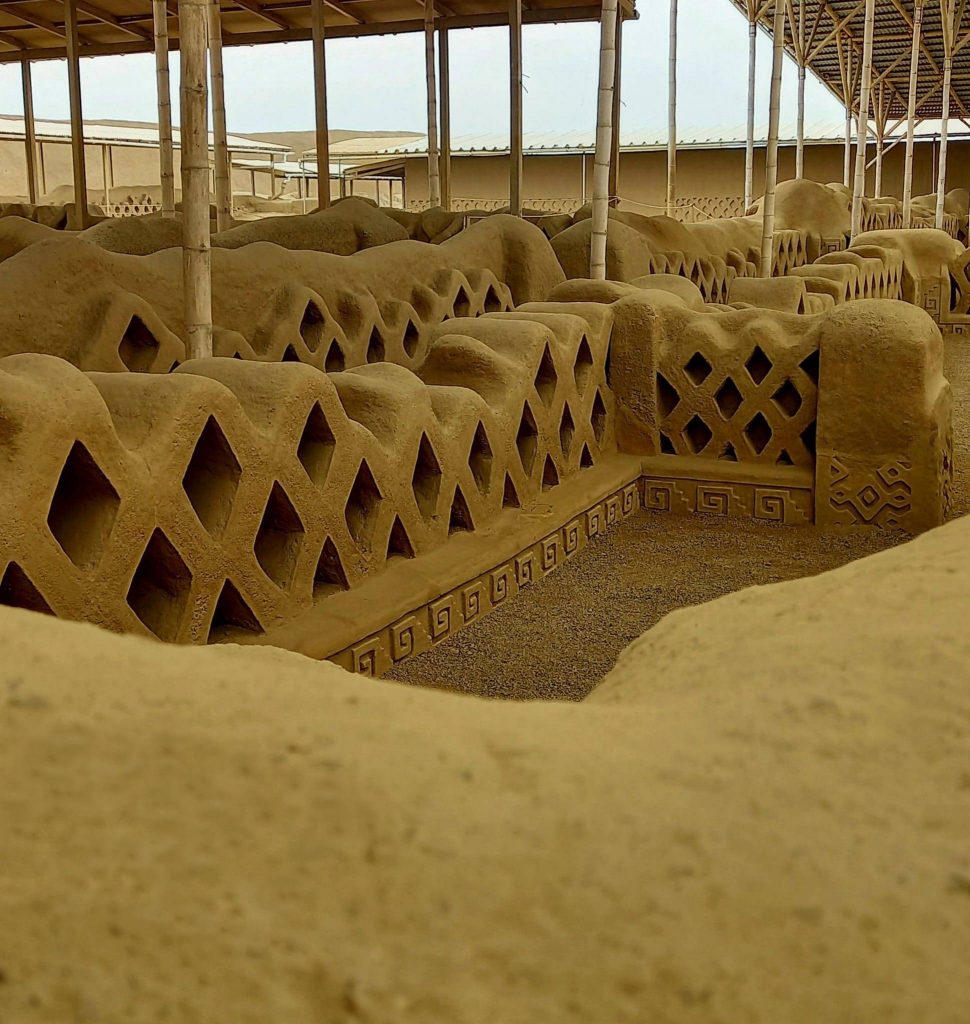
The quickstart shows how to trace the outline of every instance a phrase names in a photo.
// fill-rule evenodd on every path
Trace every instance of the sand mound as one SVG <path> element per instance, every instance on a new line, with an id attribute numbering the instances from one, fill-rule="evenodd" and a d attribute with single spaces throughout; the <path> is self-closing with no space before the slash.
<path id="1" fill-rule="evenodd" d="M 377 683 L 270 649 L 173 649 L 19 611 L 0 614 L 6 670 L 0 716 L 0 753 L 8 782 L 0 791 L 4 852 L 0 867 L 0 1018 L 23 1024 L 80 1019 L 129 1024 L 161 1020 L 257 1022 L 590 1022 L 671 1024 L 966 1021 L 965 949 L 970 937 L 970 689 L 967 685 L 970 523 L 958 521 L 903 547 L 810 580 L 747 591 L 669 617 L 629 648 L 599 693 L 586 705 L 494 703 Z"/>
<path id="2" fill-rule="evenodd" d="M 96 244 L 109 251 L 134 255 L 147 255 L 164 249 L 182 247 L 182 227 L 180 214 L 171 219 L 153 215 L 144 217 L 110 218 L 80 233 L 79 237 Z"/>

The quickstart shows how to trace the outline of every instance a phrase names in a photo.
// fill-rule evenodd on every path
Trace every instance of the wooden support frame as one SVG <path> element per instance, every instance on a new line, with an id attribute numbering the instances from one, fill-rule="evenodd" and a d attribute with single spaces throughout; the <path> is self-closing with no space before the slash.
<path id="1" fill-rule="evenodd" d="M 451 149 L 450 40 L 448 28 L 439 28 L 438 35 L 439 83 L 440 97 L 440 145 L 439 164 L 441 199 L 441 205 L 447 211 L 451 212 L 452 202 Z M 389 205 L 393 203 L 393 186 L 389 190 Z"/>
<path id="2" fill-rule="evenodd" d="M 666 216 L 673 218 L 676 212 L 677 134 L 677 42 L 678 0 L 670 0 L 669 19 L 668 89 L 668 120 L 667 165 Z"/>
<path id="3" fill-rule="evenodd" d="M 425 70 L 426 79 L 427 119 L 428 178 L 429 184 L 428 204 L 431 209 L 441 205 L 437 108 L 437 94 L 435 64 L 435 15 L 434 0 L 424 0 Z"/>
<path id="4" fill-rule="evenodd" d="M 153 33 L 155 58 L 159 143 L 159 156 L 161 195 L 161 212 L 163 217 L 172 218 L 175 214 L 175 183 L 169 63 L 168 11 L 165 0 L 153 0 Z"/>
<path id="5" fill-rule="evenodd" d="M 213 143 L 213 168 L 217 230 L 221 232 L 232 226 L 231 173 L 227 139 L 225 99 L 225 84 L 222 51 L 221 0 L 210 0 L 208 11 L 209 31 L 209 58 Z"/>
<path id="6" fill-rule="evenodd" d="M 212 356 L 212 337 L 208 110 L 208 85 L 206 64 L 209 0 L 180 0 L 180 94 L 183 261 L 184 315 L 188 357 L 203 358 Z"/>
<path id="7" fill-rule="evenodd" d="M 111 192 L 113 188 L 113 162 L 111 156 L 111 146 L 103 143 L 101 147 L 102 167 L 102 178 L 103 200 L 104 212 L 107 217 L 109 213 L 111 202 Z"/>
<path id="8" fill-rule="evenodd" d="M 617 13 L 617 0 L 602 0 L 598 86 L 597 122 L 593 177 L 592 215 L 590 249 L 590 277 L 594 280 L 605 280 L 607 271 L 607 233 L 609 214 L 609 182 L 613 129 L 613 110 L 616 61 Z"/>
<path id="9" fill-rule="evenodd" d="M 620 186 L 619 181 L 621 153 L 621 117 L 622 95 L 622 52 L 623 18 L 618 14 L 616 21 L 614 62 L 614 81 L 611 122 L 611 138 L 609 180 L 608 189 L 610 207 L 616 207 L 621 199 L 619 195 Z"/>
<path id="10" fill-rule="evenodd" d="M 866 150 L 868 142 L 868 121 L 872 72 L 872 55 L 875 17 L 875 0 L 866 0 L 863 52 L 860 76 L 860 95 L 858 111 L 858 134 L 851 214 L 851 235 L 853 239 L 860 233 L 862 221 L 863 201 L 865 193 L 866 163 Z"/>
<path id="11" fill-rule="evenodd" d="M 795 177 L 804 178 L 805 128 L 805 95 L 807 63 L 805 0 L 785 0 L 787 15 L 798 71 L 797 96 Z"/>
<path id="12" fill-rule="evenodd" d="M 74 210 L 71 226 L 76 230 L 82 230 L 88 226 L 89 220 L 87 204 L 87 180 L 84 143 L 82 103 L 77 22 L 77 11 L 75 0 L 65 0 L 64 8 L 66 17 L 65 32 L 68 54 L 68 79 L 70 106 L 71 138 L 74 193 Z"/>
<path id="13" fill-rule="evenodd" d="M 769 123 L 766 153 L 765 190 L 762 207 L 762 233 L 760 259 L 760 276 L 767 278 L 772 275 L 774 248 L 775 191 L 777 182 L 777 165 L 778 141 L 784 48 L 784 30 L 785 8 L 782 0 L 775 0 L 773 35 L 773 54 L 769 111 Z"/>
<path id="14" fill-rule="evenodd" d="M 324 15 L 324 0 L 312 0 L 312 39 L 315 118 L 315 142 L 317 173 L 318 209 L 327 209 L 331 204 L 329 171 L 330 159 L 326 60 L 326 37 Z"/>
<path id="15" fill-rule="evenodd" d="M 522 183 L 523 175 L 523 99 L 522 76 L 522 0 L 509 0 L 510 94 L 510 146 L 509 169 L 509 197 L 510 214 L 521 217 L 523 209 Z"/>
<path id="16" fill-rule="evenodd" d="M 21 62 L 21 72 L 25 135 L 25 154 L 29 203 L 36 206 L 40 194 L 38 186 L 38 159 L 34 113 L 31 69 L 29 61 L 25 60 Z"/>
<path id="17" fill-rule="evenodd" d="M 747 118 L 745 162 L 744 201 L 745 213 L 750 208 L 753 202 L 754 174 L 754 144 L 755 122 L 756 78 L 757 33 L 757 21 L 758 13 L 753 0 L 747 0 L 747 6 L 749 37 L 748 64 Z"/>
<path id="18" fill-rule="evenodd" d="M 944 57 L 942 85 L 942 109 L 937 181 L 936 190 L 935 228 L 942 229 L 944 221 L 948 142 L 948 125 L 951 94 L 951 81 L 956 38 L 960 32 L 964 11 L 964 0 L 939 0 L 941 24 L 943 35 Z"/>

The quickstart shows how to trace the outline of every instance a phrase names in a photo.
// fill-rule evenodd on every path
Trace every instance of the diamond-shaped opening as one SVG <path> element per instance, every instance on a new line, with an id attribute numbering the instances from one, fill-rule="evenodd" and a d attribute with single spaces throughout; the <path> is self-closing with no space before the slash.
<path id="1" fill-rule="evenodd" d="M 349 531 L 356 544 L 363 549 L 369 549 L 374 525 L 383 498 L 366 461 L 362 459 L 345 507 L 345 517 Z"/>
<path id="2" fill-rule="evenodd" d="M 558 485 L 559 481 L 559 476 L 551 456 L 547 454 L 543 467 L 542 482 L 542 489 L 547 490 Z"/>
<path id="3" fill-rule="evenodd" d="M 592 376 L 594 364 L 590 347 L 587 336 L 583 335 L 579 344 L 574 365 L 574 376 L 576 387 L 580 394 L 584 392 Z"/>
<path id="4" fill-rule="evenodd" d="M 276 585 L 285 590 L 290 586 L 302 546 L 305 532 L 303 522 L 286 493 L 278 483 L 274 481 L 254 543 L 254 549 L 257 560 L 265 573 Z"/>
<path id="5" fill-rule="evenodd" d="M 418 508 L 425 520 L 430 520 L 435 514 L 440 487 L 441 475 L 440 465 L 433 449 L 426 435 L 422 433 L 412 477 L 412 488 Z"/>
<path id="6" fill-rule="evenodd" d="M 712 371 L 712 367 L 708 360 L 699 352 L 696 351 L 684 367 L 684 372 L 692 383 L 696 386 L 700 386 L 705 381 Z"/>
<path id="7" fill-rule="evenodd" d="M 680 396 L 677 391 L 663 375 L 658 373 L 657 376 L 657 392 L 658 408 L 662 418 L 665 418 L 670 415 L 680 402 Z"/>
<path id="8" fill-rule="evenodd" d="M 660 436 L 660 448 L 662 454 L 668 454 L 672 455 L 676 454 L 676 449 L 670 437 L 661 431 Z"/>
<path id="9" fill-rule="evenodd" d="M 455 492 L 450 512 L 449 523 L 449 535 L 461 531 L 473 531 L 474 526 L 470 511 L 460 486 L 456 486 Z"/>
<path id="10" fill-rule="evenodd" d="M 49 615 L 53 614 L 52 610 L 42 595 L 21 567 L 16 562 L 10 562 L 7 567 L 0 582 L 0 605 L 28 610 Z"/>
<path id="11" fill-rule="evenodd" d="M 715 401 L 723 417 L 728 420 L 732 418 L 738 410 L 743 402 L 743 396 L 731 378 L 727 377 L 715 395 Z"/>
<path id="12" fill-rule="evenodd" d="M 464 286 L 460 286 L 457 292 L 453 303 L 452 312 L 452 317 L 468 317 L 471 307 L 469 297 Z"/>
<path id="13" fill-rule="evenodd" d="M 787 450 L 783 449 L 780 453 L 776 460 L 776 464 L 789 466 L 794 465 L 792 458 Z"/>
<path id="14" fill-rule="evenodd" d="M 220 537 L 227 525 L 241 474 L 241 467 L 217 421 L 210 415 L 200 435 L 182 480 L 182 486 L 203 527 L 214 537 Z"/>
<path id="15" fill-rule="evenodd" d="M 312 353 L 316 352 L 324 340 L 327 334 L 325 317 L 315 302 L 309 300 L 306 305 L 300 322 L 299 331 L 301 337 L 308 350 Z"/>
<path id="16" fill-rule="evenodd" d="M 601 393 L 597 390 L 594 400 L 591 413 L 591 422 L 595 438 L 598 445 L 602 445 L 605 434 L 607 418 L 606 408 L 602 398 Z"/>
<path id="17" fill-rule="evenodd" d="M 733 444 L 728 441 L 723 447 L 717 458 L 727 461 L 736 462 L 739 462 L 736 450 Z"/>
<path id="18" fill-rule="evenodd" d="M 126 598 L 129 605 L 143 624 L 161 640 L 171 642 L 177 638 L 188 601 L 192 578 L 191 572 L 176 549 L 162 531 L 156 527 L 151 536 L 132 579 Z"/>
<path id="19" fill-rule="evenodd" d="M 516 438 L 516 445 L 523 468 L 527 476 L 531 476 L 534 465 L 538 444 L 538 429 L 528 401 L 525 405 Z"/>
<path id="20" fill-rule="evenodd" d="M 342 348 L 335 339 L 330 344 L 325 358 L 324 367 L 327 372 L 340 372 L 344 370 L 346 363 L 344 354 Z"/>
<path id="21" fill-rule="evenodd" d="M 699 454 L 708 444 L 714 435 L 709 427 L 696 413 L 684 428 L 683 435 L 691 451 L 695 454 Z"/>
<path id="22" fill-rule="evenodd" d="M 288 344 L 283 353 L 281 359 L 282 362 L 301 362 L 300 357 L 292 345 L 293 344 Z"/>
<path id="23" fill-rule="evenodd" d="M 755 384 L 761 384 L 773 368 L 773 364 L 761 347 L 756 345 L 753 351 L 744 365 Z"/>
<path id="24" fill-rule="evenodd" d="M 406 354 L 409 358 L 413 358 L 417 350 L 420 339 L 420 329 L 410 317 L 406 323 L 402 341 L 403 347 Z"/>
<path id="25" fill-rule="evenodd" d="M 521 505 L 516 488 L 509 474 L 506 472 L 503 493 L 503 508 L 519 508 Z"/>
<path id="26" fill-rule="evenodd" d="M 575 433 L 575 428 L 573 419 L 568 404 L 564 408 L 559 429 L 560 445 L 564 456 L 568 457 L 571 451 Z"/>
<path id="27" fill-rule="evenodd" d="M 297 456 L 311 481 L 320 489 L 324 486 L 331 464 L 335 446 L 335 439 L 322 408 L 319 403 L 315 403 L 309 414 L 303 430 L 297 451 Z"/>
<path id="28" fill-rule="evenodd" d="M 759 411 L 744 429 L 744 433 L 755 454 L 761 454 L 772 439 L 772 431 L 770 425 L 763 415 Z"/>
<path id="29" fill-rule="evenodd" d="M 493 453 L 483 424 L 480 420 L 477 426 L 472 441 L 468 458 L 468 462 L 477 486 L 481 494 L 485 495 L 488 491 L 491 480 Z"/>
<path id="30" fill-rule="evenodd" d="M 314 575 L 313 588 L 314 599 L 318 599 L 338 591 L 348 589 L 348 581 L 337 549 L 331 538 L 327 537 L 322 547 Z"/>
<path id="31" fill-rule="evenodd" d="M 389 536 L 386 557 L 387 561 L 395 557 L 414 558 L 415 553 L 409 537 L 399 517 L 395 516 Z"/>
<path id="32" fill-rule="evenodd" d="M 263 628 L 252 610 L 231 581 L 227 579 L 224 583 L 215 607 L 208 635 L 208 643 L 232 642 L 244 634 L 263 633 Z"/>
<path id="33" fill-rule="evenodd" d="M 773 394 L 772 399 L 781 410 L 790 418 L 797 414 L 803 403 L 802 397 L 790 379 L 786 379 L 780 388 Z"/>
<path id="34" fill-rule="evenodd" d="M 810 454 L 814 457 L 816 453 L 816 421 L 813 420 L 800 435 L 801 440 Z"/>
<path id="35" fill-rule="evenodd" d="M 588 446 L 585 442 L 583 446 L 580 459 L 580 468 L 589 468 L 593 466 L 593 459 Z"/>
<path id="36" fill-rule="evenodd" d="M 498 312 L 504 310 L 504 303 L 492 285 L 489 285 L 486 291 L 484 299 L 483 308 L 486 313 Z"/>
<path id="37" fill-rule="evenodd" d="M 549 407 L 554 398 L 558 380 L 554 364 L 548 345 L 546 345 L 535 376 L 534 385 L 543 404 Z"/>
<path id="38" fill-rule="evenodd" d="M 820 350 L 815 350 L 803 359 L 799 365 L 812 382 L 817 386 L 819 381 Z"/>
<path id="39" fill-rule="evenodd" d="M 125 366 L 132 372 L 148 372 L 155 360 L 160 347 L 158 341 L 139 316 L 133 315 L 128 322 L 119 344 L 118 354 Z"/>
<path id="40" fill-rule="evenodd" d="M 96 566 L 102 557 L 120 505 L 119 495 L 83 444 L 76 440 L 64 464 L 52 499 L 47 519 L 51 533 L 74 564 L 81 568 Z"/>
<path id="41" fill-rule="evenodd" d="M 371 364 L 384 361 L 385 357 L 385 345 L 383 336 L 376 325 L 371 332 L 366 353 L 366 359 L 367 363 Z"/>

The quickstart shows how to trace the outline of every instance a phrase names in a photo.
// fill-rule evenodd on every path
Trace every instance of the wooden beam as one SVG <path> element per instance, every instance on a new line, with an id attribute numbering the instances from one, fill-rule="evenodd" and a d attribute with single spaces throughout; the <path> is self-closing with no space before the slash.
<path id="1" fill-rule="evenodd" d="M 162 217 L 172 218 L 175 214 L 174 162 L 169 68 L 167 10 L 165 0 L 153 0 L 154 45 L 155 55 L 159 142 L 159 157 L 162 204 Z"/>
<path id="2" fill-rule="evenodd" d="M 37 153 L 32 88 L 32 80 L 30 62 L 25 60 L 21 64 L 22 89 L 25 131 L 25 152 L 29 202 L 33 205 L 37 203 L 39 195 L 37 169 Z"/>
<path id="3" fill-rule="evenodd" d="M 450 212 L 452 195 L 451 174 L 451 125 L 449 29 L 440 29 L 438 36 L 438 48 L 440 83 L 440 155 L 439 162 L 441 202 L 444 209 Z M 389 193 L 389 203 L 393 197 L 393 186 Z"/>
<path id="4" fill-rule="evenodd" d="M 66 38 L 68 54 L 68 81 L 69 89 L 74 195 L 75 207 L 71 226 L 76 230 L 83 230 L 88 224 L 86 167 L 84 145 L 82 103 L 75 0 L 65 0 L 66 27 Z"/>
<path id="5" fill-rule="evenodd" d="M 951 89 L 951 80 L 953 57 L 953 39 L 956 29 L 956 12 L 953 5 L 953 0 L 940 0 L 940 14 L 944 36 L 944 54 L 942 88 L 942 109 L 936 192 L 935 225 L 936 229 L 942 229 L 944 217 L 947 164 L 949 105 Z M 962 4 L 959 16 L 962 16 Z"/>
<path id="6" fill-rule="evenodd" d="M 676 212 L 677 133 L 677 36 L 678 4 L 677 0 L 670 0 L 669 17 L 668 78 L 668 128 L 667 163 L 666 216 L 673 218 Z"/>
<path id="7" fill-rule="evenodd" d="M 210 87 L 213 123 L 213 139 L 214 175 L 217 229 L 220 233 L 232 226 L 231 208 L 231 174 L 227 141 L 225 101 L 225 84 L 222 52 L 221 9 L 220 0 L 209 0 L 208 10 Z"/>
<path id="8" fill-rule="evenodd" d="M 618 13 L 616 24 L 613 101 L 611 127 L 610 170 L 608 184 L 610 207 L 619 205 L 619 176 L 621 152 L 621 111 L 622 89 L 622 49 L 623 19 Z"/>
<path id="9" fill-rule="evenodd" d="M 183 279 L 187 352 L 188 358 L 204 358 L 212 355 L 212 335 L 208 115 L 208 87 L 206 71 L 206 46 L 209 0 L 180 0 L 180 94 L 183 251 Z"/>
<path id="10" fill-rule="evenodd" d="M 98 20 L 130 35 L 146 40 L 152 40 L 152 32 L 138 25 L 125 24 L 115 15 L 86 0 L 75 0 L 77 9 L 86 13 Z"/>
<path id="11" fill-rule="evenodd" d="M 282 29 L 288 29 L 293 27 L 291 23 L 279 14 L 265 10 L 263 6 L 254 0 L 231 0 L 236 6 Z"/>
<path id="12" fill-rule="evenodd" d="M 522 190 L 523 164 L 523 101 L 522 78 L 522 0 L 509 0 L 510 94 L 510 146 L 509 169 L 509 202 L 511 215 L 521 216 L 523 207 Z"/>
<path id="13" fill-rule="evenodd" d="M 868 137 L 868 119 L 872 70 L 872 56 L 875 15 L 875 0 L 866 0 L 866 8 L 860 90 L 858 125 L 858 135 L 851 215 L 851 238 L 855 238 L 861 231 L 863 198 L 865 194 L 866 152 Z"/>
<path id="14" fill-rule="evenodd" d="M 607 235 L 609 212 L 609 174 L 613 127 L 612 123 L 616 57 L 617 0 L 602 0 L 600 38 L 596 143 L 594 160 L 590 257 L 590 279 L 605 280 L 607 272 Z"/>
<path id="15" fill-rule="evenodd" d="M 747 117 L 745 163 L 744 202 L 745 213 L 749 209 L 753 201 L 754 158 L 755 110 L 756 78 L 757 22 L 754 17 L 749 17 L 748 81 L 747 104 Z"/>
<path id="16" fill-rule="evenodd" d="M 314 88 L 315 133 L 318 194 L 318 209 L 327 209 L 330 205 L 330 178 L 329 174 L 330 160 L 326 60 L 326 38 L 323 0 L 312 0 L 312 39 Z"/>
<path id="17" fill-rule="evenodd" d="M 765 191 L 762 203 L 762 233 L 760 259 L 760 272 L 762 277 L 772 277 L 774 246 L 775 191 L 777 180 L 777 158 L 784 47 L 784 25 L 785 11 L 782 0 L 775 0 L 773 35 L 773 54 L 769 109 L 769 123 L 766 153 Z"/>
<path id="18" fill-rule="evenodd" d="M 425 47 L 425 61 L 427 112 L 428 174 L 429 186 L 428 203 L 431 208 L 440 206 L 440 187 L 435 60 L 435 17 L 433 0 L 425 0 L 424 15 Z"/>

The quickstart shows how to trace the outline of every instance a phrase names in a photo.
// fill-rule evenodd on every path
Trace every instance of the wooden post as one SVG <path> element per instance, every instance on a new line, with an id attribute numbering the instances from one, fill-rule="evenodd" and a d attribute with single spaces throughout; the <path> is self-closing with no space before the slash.
<path id="1" fill-rule="evenodd" d="M 24 58 L 21 62 L 21 70 L 25 136 L 25 149 L 28 191 L 29 202 L 34 206 L 38 200 L 37 150 L 32 92 L 32 82 L 30 62 Z"/>
<path id="2" fill-rule="evenodd" d="M 522 216 L 523 138 L 522 50 L 522 7 L 521 0 L 509 0 L 510 85 L 510 140 L 509 179 L 510 213 L 515 216 Z"/>
<path id="3" fill-rule="evenodd" d="M 866 0 L 862 66 L 861 73 L 860 98 L 858 112 L 858 134 L 851 220 L 851 234 L 853 239 L 861 231 L 866 172 L 870 92 L 875 11 L 875 0 Z"/>
<path id="4" fill-rule="evenodd" d="M 796 126 L 796 166 L 795 177 L 799 179 L 804 178 L 804 164 L 805 142 L 804 134 L 805 124 L 805 98 L 806 76 L 805 17 L 805 0 L 797 0 L 798 7 L 797 26 L 792 24 L 792 33 L 798 57 L 797 121 Z"/>
<path id="5" fill-rule="evenodd" d="M 75 210 L 71 226 L 76 230 L 83 230 L 89 223 L 87 207 L 87 184 L 85 158 L 79 56 L 79 46 L 77 30 L 77 12 L 75 0 L 65 0 L 63 7 L 65 16 L 65 37 L 67 54 L 74 192 Z"/>
<path id="6" fill-rule="evenodd" d="M 102 177 L 103 191 L 104 213 L 107 217 L 110 215 L 109 210 L 111 201 L 110 196 L 112 185 L 109 164 L 109 148 L 106 144 L 101 146 L 102 166 Z"/>
<path id="7" fill-rule="evenodd" d="M 880 82 L 878 102 L 875 106 L 876 136 L 876 148 L 874 196 L 879 197 L 883 196 L 883 171 L 884 141 L 886 122 L 884 114 L 885 105 L 884 92 L 884 83 Z"/>
<path id="8" fill-rule="evenodd" d="M 210 0 L 180 0 L 180 57 L 181 173 L 183 204 L 182 218 L 183 236 L 183 276 L 187 354 L 191 359 L 212 356 L 212 336 L 209 186 L 208 101 L 206 65 L 207 20 L 210 8 Z"/>
<path id="9" fill-rule="evenodd" d="M 318 209 L 327 209 L 331 203 L 329 170 L 330 162 L 327 89 L 324 0 L 312 0 L 312 40 L 315 108 L 316 154 L 318 181 Z"/>
<path id="10" fill-rule="evenodd" d="M 746 140 L 744 200 L 745 212 L 749 209 L 753 201 L 754 163 L 755 105 L 756 79 L 756 39 L 757 27 L 754 8 L 749 6 L 749 36 L 747 129 Z"/>
<path id="11" fill-rule="evenodd" d="M 175 217 L 175 187 L 171 103 L 169 71 L 167 12 L 166 0 L 153 0 L 154 38 L 158 119 L 159 153 L 161 196 L 161 212 L 163 217 Z"/>
<path id="12" fill-rule="evenodd" d="M 912 189 L 916 104 L 918 81 L 918 70 L 920 55 L 922 21 L 924 5 L 923 0 L 915 0 L 914 18 L 907 113 L 907 131 L 903 186 L 903 228 L 912 227 Z"/>
<path id="13" fill-rule="evenodd" d="M 677 128 L 677 28 L 678 0 L 670 0 L 669 21 L 668 88 L 668 130 L 666 215 L 671 218 L 675 216 L 676 208 Z"/>
<path id="14" fill-rule="evenodd" d="M 440 84 L 440 152 L 439 161 L 441 204 L 445 210 L 451 211 L 451 136 L 449 30 L 441 27 L 438 33 Z M 393 201 L 393 189 L 389 193 L 389 206 Z"/>
<path id="15" fill-rule="evenodd" d="M 435 64 L 435 21 L 434 0 L 424 0 L 425 63 L 426 79 L 427 106 L 428 180 L 428 204 L 431 208 L 440 206 L 441 202 L 439 164 L 437 107 Z"/>
<path id="16" fill-rule="evenodd" d="M 940 6 L 943 35 L 944 57 L 942 91 L 942 104 L 939 159 L 936 194 L 935 225 L 936 229 L 942 229 L 944 220 L 948 134 L 949 105 L 951 88 L 954 18 L 953 0 L 940 0 Z"/>
<path id="17" fill-rule="evenodd" d="M 46 168 L 44 150 L 42 142 L 38 142 L 37 148 L 38 162 L 38 168 L 40 192 L 41 197 L 45 196 L 47 191 L 46 182 Z"/>
<path id="18" fill-rule="evenodd" d="M 606 280 L 607 231 L 609 208 L 609 184 L 610 156 L 612 145 L 612 124 L 616 45 L 617 0 L 602 0 L 601 20 L 596 143 L 594 161 L 590 260 L 590 277 L 595 280 Z"/>
<path id="19" fill-rule="evenodd" d="M 213 127 L 214 182 L 215 190 L 217 230 L 221 232 L 232 226 L 231 203 L 231 176 L 227 140 L 223 60 L 222 55 L 221 8 L 220 0 L 211 0 L 208 11 L 209 19 L 209 57 Z"/>
<path id="20" fill-rule="evenodd" d="M 852 51 L 847 45 L 844 53 L 841 36 L 837 35 L 835 40 L 837 50 L 845 113 L 845 133 L 843 171 L 843 185 L 848 189 L 852 183 L 852 139 L 853 131 L 851 97 L 854 91 L 852 81 Z"/>
<path id="21" fill-rule="evenodd" d="M 766 155 L 765 190 L 762 207 L 763 217 L 760 272 L 762 277 L 770 277 L 772 273 L 774 249 L 773 243 L 774 231 L 775 190 L 777 182 L 777 161 L 782 69 L 784 49 L 784 24 L 785 12 L 783 0 L 775 0 L 773 31 L 773 54 L 769 111 L 769 122 Z"/>
<path id="22" fill-rule="evenodd" d="M 621 110 L 622 88 L 622 45 L 623 23 L 622 15 L 619 11 L 616 20 L 614 66 L 614 82 L 611 121 L 612 126 L 611 134 L 610 165 L 608 190 L 610 207 L 616 207 L 619 202 L 619 179 L 621 144 Z"/>

